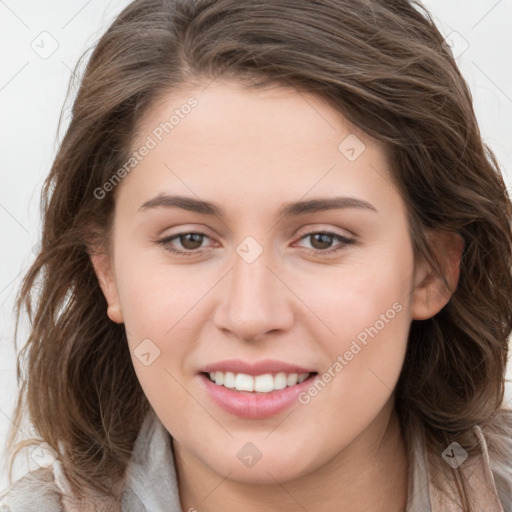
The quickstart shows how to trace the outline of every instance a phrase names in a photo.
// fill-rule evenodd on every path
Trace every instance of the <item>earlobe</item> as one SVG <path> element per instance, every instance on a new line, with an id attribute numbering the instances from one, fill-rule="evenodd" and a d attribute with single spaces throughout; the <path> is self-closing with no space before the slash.
<path id="1" fill-rule="evenodd" d="M 436 314 L 448 303 L 458 284 L 460 273 L 460 264 L 464 247 L 464 241 L 461 235 L 455 232 L 437 231 L 430 234 L 430 245 L 438 262 L 444 273 L 448 286 L 447 286 L 439 273 L 432 266 L 425 262 L 418 266 L 415 273 L 415 286 L 413 292 L 411 313 L 414 320 L 424 320 L 432 317 Z"/>
<path id="2" fill-rule="evenodd" d="M 107 314 L 112 321 L 116 323 L 123 323 L 123 318 L 122 313 L 119 306 L 118 305 L 112 306 L 114 305 L 109 305 L 107 309 Z"/>
<path id="3" fill-rule="evenodd" d="M 111 263 L 109 256 L 103 252 L 97 252 L 95 251 L 90 254 L 91 261 L 100 285 L 108 305 L 107 314 L 112 321 L 116 323 L 123 323 L 123 317 L 119 301 L 116 284 L 113 275 Z"/>

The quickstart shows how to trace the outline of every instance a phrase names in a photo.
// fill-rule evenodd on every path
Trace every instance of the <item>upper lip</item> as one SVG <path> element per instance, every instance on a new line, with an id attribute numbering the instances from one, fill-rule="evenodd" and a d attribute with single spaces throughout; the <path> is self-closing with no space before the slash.
<path id="1" fill-rule="evenodd" d="M 248 374 L 254 376 L 269 373 L 279 373 L 281 372 L 289 374 L 294 373 L 302 374 L 307 373 L 314 373 L 314 371 L 297 365 L 277 360 L 270 360 L 270 359 L 253 362 L 247 362 L 237 359 L 231 359 L 210 364 L 202 368 L 200 372 L 210 373 L 211 372 L 217 371 Z"/>

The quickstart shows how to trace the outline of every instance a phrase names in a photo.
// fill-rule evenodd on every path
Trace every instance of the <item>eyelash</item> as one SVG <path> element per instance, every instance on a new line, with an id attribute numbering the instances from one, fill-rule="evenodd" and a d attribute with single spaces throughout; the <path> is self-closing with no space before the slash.
<path id="1" fill-rule="evenodd" d="M 345 247 L 355 243 L 355 239 L 350 239 L 336 233 L 327 231 L 312 231 L 301 236 L 300 240 L 316 234 L 320 234 L 329 236 L 344 244 L 334 249 L 328 249 L 324 250 L 305 248 L 307 251 L 316 255 L 321 254 L 326 254 L 331 255 L 347 248 Z M 194 232 L 185 232 L 176 234 L 156 241 L 157 244 L 163 246 L 165 250 L 166 250 L 173 254 L 180 256 L 194 256 L 208 251 L 199 249 L 193 250 L 183 251 L 172 248 L 168 246 L 171 241 L 182 236 L 191 234 L 200 235 L 200 236 L 210 238 L 207 234 L 193 231 Z"/>

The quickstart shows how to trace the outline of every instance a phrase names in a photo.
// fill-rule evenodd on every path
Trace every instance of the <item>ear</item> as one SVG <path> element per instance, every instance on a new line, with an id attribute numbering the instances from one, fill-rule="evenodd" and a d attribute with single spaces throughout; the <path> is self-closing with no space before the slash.
<path id="1" fill-rule="evenodd" d="M 108 253 L 94 250 L 90 252 L 90 258 L 100 285 L 108 305 L 107 314 L 112 321 L 118 323 L 123 323 L 123 318 L 117 291 L 117 287 L 114 278 L 111 259 Z"/>
<path id="2" fill-rule="evenodd" d="M 456 288 L 458 283 L 460 272 L 460 263 L 464 247 L 464 241 L 461 235 L 454 232 L 438 231 L 429 232 L 429 243 L 440 266 L 445 269 L 445 278 L 450 288 L 447 288 L 442 278 L 434 268 L 426 262 L 418 265 L 415 271 L 415 285 L 412 297 L 412 318 L 416 320 L 424 320 L 432 317 L 436 314 L 447 304 Z"/>

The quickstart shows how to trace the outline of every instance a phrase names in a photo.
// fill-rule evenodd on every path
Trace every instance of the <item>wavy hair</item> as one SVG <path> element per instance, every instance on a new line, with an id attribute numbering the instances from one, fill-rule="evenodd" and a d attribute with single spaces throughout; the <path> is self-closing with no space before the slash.
<path id="1" fill-rule="evenodd" d="M 503 405 L 508 338 L 512 328 L 511 223 L 512 207 L 496 157 L 481 137 L 468 87 L 429 12 L 418 1 L 396 0 L 136 0 L 123 10 L 95 45 L 79 83 L 69 124 L 41 193 L 43 222 L 41 249 L 23 281 L 16 302 L 16 334 L 23 310 L 30 318 L 30 333 L 16 363 L 21 388 L 16 403 L 14 424 L 27 414 L 39 437 L 16 443 L 17 429 L 12 427 L 8 442 L 11 466 L 22 447 L 46 440 L 57 452 L 77 496 L 87 487 L 118 500 L 115 488 L 123 475 L 149 404 L 133 370 L 124 327 L 109 320 L 105 301 L 90 259 L 92 247 L 108 245 L 116 195 L 114 191 L 100 200 L 93 192 L 113 177 L 128 159 L 141 115 L 169 92 L 196 86 L 218 78 L 232 78 L 248 87 L 283 86 L 318 95 L 352 123 L 385 145 L 393 180 L 407 206 L 409 228 L 416 261 L 429 261 L 442 276 L 445 268 L 428 243 L 427 230 L 455 231 L 465 239 L 458 285 L 447 305 L 432 318 L 411 323 L 404 365 L 396 389 L 396 408 L 403 429 L 422 429 L 430 454 L 440 454 L 454 437 L 471 453 L 475 446 L 464 445 L 464 432 L 480 424 L 489 437 L 489 453 L 498 454 L 505 437 L 510 437 L 511 414 Z M 460 482 L 460 499 L 466 510 L 471 510 L 464 480 Z M 456 472 L 436 455 L 440 473 Z"/>

